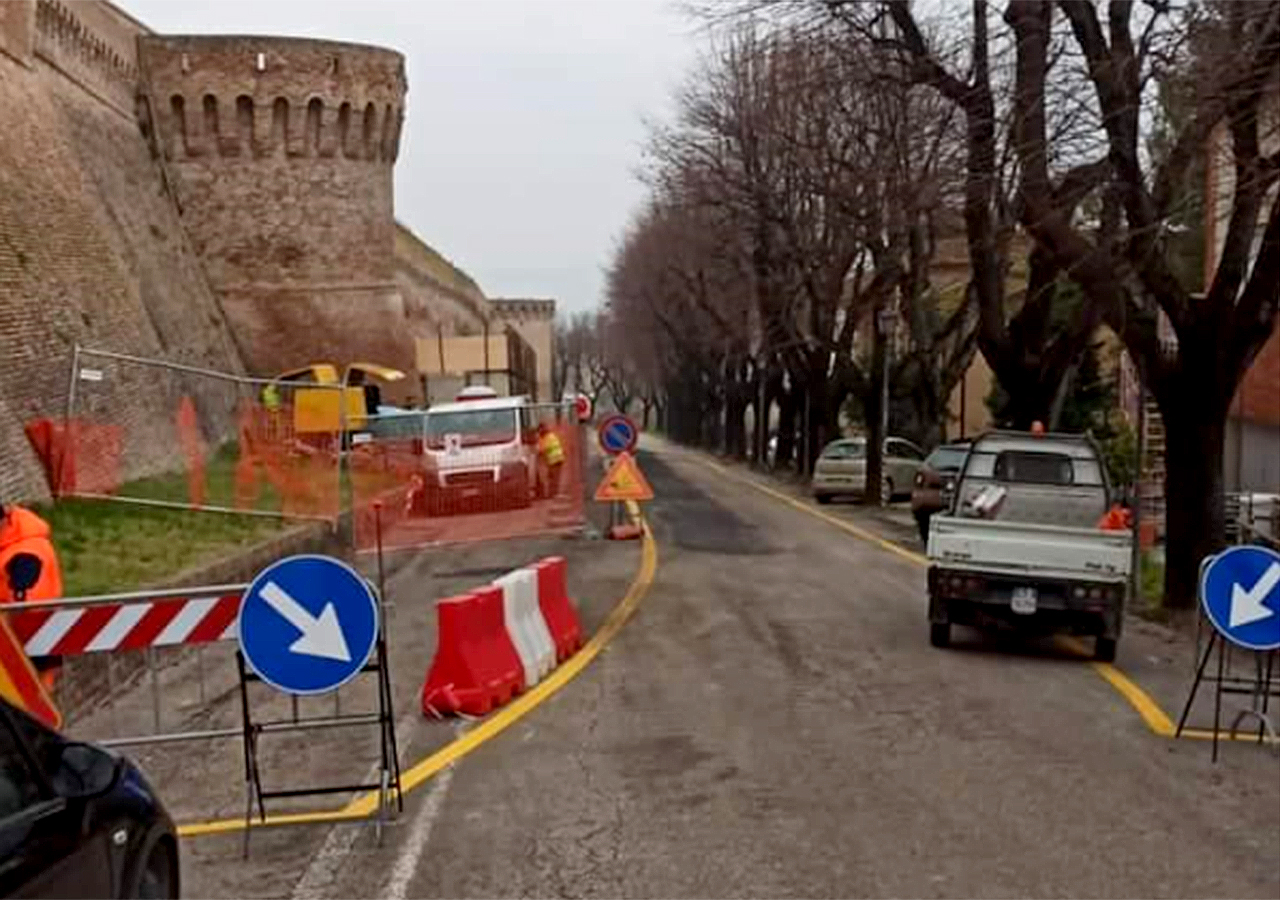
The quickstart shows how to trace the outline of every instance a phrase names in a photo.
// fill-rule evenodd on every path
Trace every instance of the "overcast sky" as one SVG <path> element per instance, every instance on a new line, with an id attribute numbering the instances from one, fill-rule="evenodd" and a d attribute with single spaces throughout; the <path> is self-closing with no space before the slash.
<path id="1" fill-rule="evenodd" d="M 697 28 L 671 0 L 452 0 L 239 0 L 215 3 L 192 0 L 116 0 L 123 7 L 155 31 L 171 33 L 245 33 L 319 37 L 388 46 L 406 55 L 409 84 L 406 125 L 396 169 L 396 215 L 421 237 L 476 278 L 488 296 L 541 296 L 557 298 L 563 311 L 590 308 L 602 298 L 602 274 L 616 240 L 644 194 L 635 177 L 645 133 L 641 117 L 665 117 L 673 90 L 694 62 L 700 41 Z"/>

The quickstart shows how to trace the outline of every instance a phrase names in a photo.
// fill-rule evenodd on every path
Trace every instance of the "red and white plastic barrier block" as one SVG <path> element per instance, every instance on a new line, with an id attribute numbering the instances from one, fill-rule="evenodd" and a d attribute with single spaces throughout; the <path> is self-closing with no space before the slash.
<path id="1" fill-rule="evenodd" d="M 569 598 L 567 588 L 567 563 L 563 557 L 551 557 L 534 564 L 531 568 L 536 574 L 538 603 L 554 644 L 557 662 L 562 662 L 582 647 L 583 637 L 576 611 Z"/>
<path id="2" fill-rule="evenodd" d="M 455 597 L 444 599 L 437 604 L 438 628 L 437 649 L 422 690 L 423 713 L 434 716 L 456 713 L 482 715 L 509 701 L 512 697 L 538 683 L 582 645 L 581 625 L 566 589 L 566 561 L 555 556 L 504 575 L 489 586 Z"/>
<path id="3" fill-rule="evenodd" d="M 539 682 L 556 667 L 555 646 L 538 602 L 536 572 L 523 567 L 497 579 L 493 583 L 502 591 L 505 626 L 509 636 L 518 653 L 524 670 L 526 687 Z"/>
<path id="4" fill-rule="evenodd" d="M 438 625 L 438 647 L 422 696 L 424 713 L 464 712 L 471 715 L 483 715 L 525 689 L 524 672 L 520 658 L 507 636 L 504 620 L 502 591 L 494 585 L 467 594 L 440 600 L 437 605 Z"/>

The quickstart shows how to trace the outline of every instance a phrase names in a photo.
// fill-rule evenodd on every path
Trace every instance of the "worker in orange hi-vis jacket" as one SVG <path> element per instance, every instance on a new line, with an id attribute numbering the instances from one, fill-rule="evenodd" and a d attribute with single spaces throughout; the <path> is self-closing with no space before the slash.
<path id="1" fill-rule="evenodd" d="M 0 504 L 0 604 L 56 599 L 62 596 L 62 582 L 59 563 L 51 538 L 51 528 L 41 517 L 22 506 Z M 51 689 L 61 668 L 58 659 L 41 659 L 37 664 L 45 688 Z"/>

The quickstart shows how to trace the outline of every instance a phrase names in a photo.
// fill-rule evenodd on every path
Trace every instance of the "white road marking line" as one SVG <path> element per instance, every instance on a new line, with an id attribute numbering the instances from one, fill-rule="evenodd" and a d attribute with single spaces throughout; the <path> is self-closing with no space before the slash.
<path id="1" fill-rule="evenodd" d="M 325 840 L 318 852 L 314 855 L 303 875 L 296 884 L 291 894 L 292 900 L 313 900 L 324 896 L 326 892 L 333 884 L 339 870 L 352 850 L 355 841 L 362 831 L 361 826 L 351 825 L 331 827 Z"/>
<path id="2" fill-rule="evenodd" d="M 291 893 L 292 900 L 314 900 L 324 896 L 333 885 L 340 869 L 350 854 L 357 839 L 367 828 L 367 823 L 332 826 L 321 847 L 313 857 Z M 397 735 L 407 735 L 417 719 L 417 715 L 411 714 L 403 717 L 397 724 Z M 371 781 L 378 775 L 380 763 L 374 763 L 364 780 Z"/>
<path id="3" fill-rule="evenodd" d="M 445 795 L 452 779 L 456 762 L 441 770 L 435 777 L 415 818 L 392 868 L 391 876 L 380 895 L 391 900 L 406 900 L 410 883 L 417 873 L 435 821 L 442 807 Z"/>
<path id="4" fill-rule="evenodd" d="M 152 603 L 124 605 L 117 611 L 103 628 L 85 648 L 86 653 L 114 649 L 129 632 L 152 608 Z"/>

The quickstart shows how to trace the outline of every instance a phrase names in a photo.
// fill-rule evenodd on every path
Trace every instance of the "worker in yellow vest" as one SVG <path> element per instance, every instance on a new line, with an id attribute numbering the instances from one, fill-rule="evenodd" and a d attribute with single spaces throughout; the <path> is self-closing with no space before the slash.
<path id="1" fill-rule="evenodd" d="M 561 475 L 565 461 L 565 453 L 561 442 L 554 429 L 549 428 L 546 423 L 539 423 L 538 428 L 538 453 L 546 474 L 545 479 L 546 497 L 553 497 L 558 494 Z"/>

